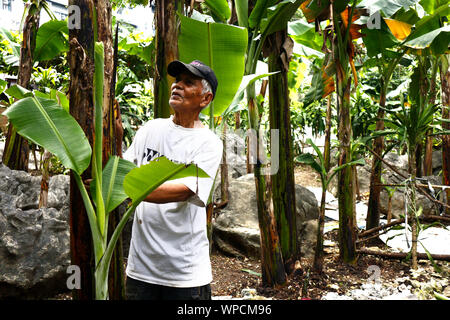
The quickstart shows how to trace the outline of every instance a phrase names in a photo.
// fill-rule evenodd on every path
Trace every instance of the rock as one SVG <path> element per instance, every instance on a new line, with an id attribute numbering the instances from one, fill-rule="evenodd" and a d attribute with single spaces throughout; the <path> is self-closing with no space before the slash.
<path id="1" fill-rule="evenodd" d="M 0 298 L 44 298 L 65 290 L 67 274 L 66 269 L 70 262 L 70 244 L 68 224 L 69 212 L 69 176 L 57 176 L 51 177 L 49 185 L 49 202 L 47 208 L 38 209 L 40 186 L 40 177 L 33 177 L 24 172 L 12 170 L 0 164 Z"/>
<path id="2" fill-rule="evenodd" d="M 237 256 L 250 256 L 260 258 L 260 238 L 259 225 L 257 211 L 255 185 L 253 174 L 248 174 L 230 181 L 229 187 L 230 197 L 228 205 L 222 210 L 220 214 L 213 222 L 213 239 L 215 246 L 229 254 Z M 309 254 L 313 253 L 312 249 L 317 224 L 312 223 L 312 220 L 317 219 L 319 210 L 317 201 L 313 193 L 302 186 L 296 185 L 297 225 L 297 229 L 300 245 Z"/>

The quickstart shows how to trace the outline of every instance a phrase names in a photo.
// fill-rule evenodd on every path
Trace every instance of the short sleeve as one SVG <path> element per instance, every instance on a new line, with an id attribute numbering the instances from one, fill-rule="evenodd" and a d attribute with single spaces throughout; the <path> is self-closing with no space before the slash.
<path id="1" fill-rule="evenodd" d="M 137 146 L 141 143 L 144 127 L 142 127 L 137 130 L 134 138 L 131 145 L 130 146 L 122 155 L 123 159 L 127 160 L 134 163 L 134 164 L 139 166 L 138 159 L 140 159 L 139 155 L 138 154 L 139 150 Z"/>
<path id="2" fill-rule="evenodd" d="M 137 164 L 137 158 L 135 150 L 135 140 L 133 140 L 133 141 L 129 148 L 123 154 L 123 159 L 127 160 L 136 164 Z"/>

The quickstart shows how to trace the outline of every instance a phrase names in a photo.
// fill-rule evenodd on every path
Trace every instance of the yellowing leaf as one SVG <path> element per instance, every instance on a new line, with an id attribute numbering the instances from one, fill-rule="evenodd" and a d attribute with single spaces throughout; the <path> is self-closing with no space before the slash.
<path id="1" fill-rule="evenodd" d="M 407 38 L 411 32 L 411 26 L 410 24 L 392 19 L 384 19 L 389 28 L 392 33 L 397 39 L 401 41 Z"/>

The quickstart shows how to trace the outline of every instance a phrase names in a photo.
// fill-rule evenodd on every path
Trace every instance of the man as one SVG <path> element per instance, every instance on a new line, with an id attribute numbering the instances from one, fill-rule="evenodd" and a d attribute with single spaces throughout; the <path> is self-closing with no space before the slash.
<path id="1" fill-rule="evenodd" d="M 127 275 L 126 293 L 128 299 L 164 299 L 171 300 L 210 299 L 212 275 L 206 226 L 206 205 L 222 155 L 222 144 L 220 139 L 199 121 L 199 114 L 214 98 L 218 83 L 215 75 L 211 68 L 197 60 L 187 64 L 176 60 L 168 65 L 168 73 L 175 78 L 169 102 L 175 113 L 168 119 L 156 119 L 148 122 L 138 130 L 130 147 L 124 155 L 125 159 L 136 162 L 138 166 L 145 164 L 160 156 L 164 156 L 173 161 L 187 163 L 195 163 L 212 178 L 189 177 L 166 182 L 149 194 L 136 210 L 132 230 L 132 235 L 126 271 Z"/>

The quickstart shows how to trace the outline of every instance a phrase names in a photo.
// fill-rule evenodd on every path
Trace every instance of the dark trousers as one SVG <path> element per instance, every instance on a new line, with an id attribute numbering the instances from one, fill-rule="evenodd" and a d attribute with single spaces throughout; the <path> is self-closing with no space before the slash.
<path id="1" fill-rule="evenodd" d="M 126 280 L 126 296 L 127 300 L 211 300 L 211 288 L 209 284 L 199 287 L 182 288 L 174 287 L 170 287 L 147 283 L 127 277 Z"/>

